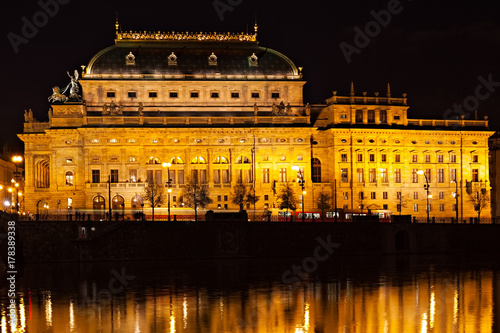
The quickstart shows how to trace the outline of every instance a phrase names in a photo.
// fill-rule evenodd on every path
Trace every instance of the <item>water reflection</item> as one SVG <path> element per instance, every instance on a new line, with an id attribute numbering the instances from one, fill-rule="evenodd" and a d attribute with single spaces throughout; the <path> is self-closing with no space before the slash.
<path id="1" fill-rule="evenodd" d="M 327 268 L 300 284 L 285 284 L 280 281 L 281 273 L 290 265 L 285 263 L 268 270 L 260 269 L 258 263 L 214 263 L 214 267 L 190 268 L 128 267 L 136 278 L 117 293 L 108 287 L 112 278 L 111 269 L 119 271 L 120 265 L 116 264 L 96 270 L 94 266 L 67 266 L 66 278 L 37 274 L 38 268 L 27 271 L 25 278 L 20 281 L 16 313 L 18 320 L 16 327 L 11 326 L 7 315 L 6 290 L 2 288 L 1 332 L 177 332 L 254 332 L 259 333 L 372 332 L 494 332 L 495 302 L 500 299 L 497 288 L 500 284 L 496 268 L 482 269 L 478 267 L 437 267 L 433 265 L 406 265 L 400 270 L 395 264 L 376 269 L 356 269 L 356 264 L 347 270 L 342 262 L 329 262 Z"/>

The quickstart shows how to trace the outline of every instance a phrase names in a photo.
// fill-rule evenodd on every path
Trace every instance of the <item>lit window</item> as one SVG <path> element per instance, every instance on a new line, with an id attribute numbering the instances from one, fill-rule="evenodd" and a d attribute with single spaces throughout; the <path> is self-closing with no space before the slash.
<path id="1" fill-rule="evenodd" d="M 129 139 L 128 142 L 130 143 L 134 143 L 137 141 L 134 139 Z"/>
<path id="2" fill-rule="evenodd" d="M 110 139 L 109 142 L 112 143 L 117 143 L 117 139 Z"/>
<path id="3" fill-rule="evenodd" d="M 66 173 L 66 186 L 72 186 L 73 184 L 73 172 L 69 171 L 67 172 Z"/>
<path id="4" fill-rule="evenodd" d="M 191 161 L 191 164 L 206 164 L 206 162 L 204 158 L 200 156 L 198 156 L 194 157 Z"/>
<path id="5" fill-rule="evenodd" d="M 303 156 L 298 156 L 297 159 L 299 161 L 303 161 Z"/>
<path id="6" fill-rule="evenodd" d="M 281 156 L 280 159 L 282 161 L 286 161 L 286 156 Z"/>

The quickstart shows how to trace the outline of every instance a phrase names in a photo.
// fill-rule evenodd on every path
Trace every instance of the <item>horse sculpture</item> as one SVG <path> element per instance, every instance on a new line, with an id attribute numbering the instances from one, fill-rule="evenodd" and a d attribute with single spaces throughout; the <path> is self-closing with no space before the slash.
<path id="1" fill-rule="evenodd" d="M 63 103 L 67 101 L 68 99 L 68 97 L 63 94 L 61 94 L 60 89 L 58 86 L 52 87 L 53 93 L 52 95 L 48 97 L 48 101 L 51 103 Z"/>

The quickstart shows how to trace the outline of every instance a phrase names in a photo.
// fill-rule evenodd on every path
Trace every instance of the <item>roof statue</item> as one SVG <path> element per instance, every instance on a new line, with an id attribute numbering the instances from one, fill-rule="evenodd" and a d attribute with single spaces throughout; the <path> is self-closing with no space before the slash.
<path id="1" fill-rule="evenodd" d="M 79 74 L 77 70 L 74 71 L 74 76 L 71 76 L 68 71 L 67 73 L 71 80 L 69 84 L 61 91 L 58 86 L 53 87 L 53 94 L 47 98 L 50 103 L 80 102 L 83 101 L 81 93 L 81 86 L 79 82 Z"/>

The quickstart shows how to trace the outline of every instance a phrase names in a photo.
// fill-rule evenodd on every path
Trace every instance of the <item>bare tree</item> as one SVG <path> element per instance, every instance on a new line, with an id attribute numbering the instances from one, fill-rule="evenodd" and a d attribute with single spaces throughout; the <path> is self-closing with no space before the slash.
<path id="1" fill-rule="evenodd" d="M 256 196 L 253 186 L 249 187 L 246 186 L 242 183 L 237 183 L 233 190 L 231 193 L 232 203 L 239 206 L 241 212 L 246 204 L 255 204 L 259 200 L 259 196 Z"/>
<path id="2" fill-rule="evenodd" d="M 277 197 L 277 198 L 279 202 L 279 207 L 281 210 L 286 209 L 287 215 L 288 217 L 288 211 L 290 210 L 295 211 L 296 209 L 297 203 L 297 199 L 293 190 L 293 189 L 289 183 L 286 183 L 286 184 L 285 188 L 281 190 L 280 194 Z"/>
<path id="3" fill-rule="evenodd" d="M 195 220 L 197 220 L 197 208 L 199 207 L 204 208 L 214 201 L 209 197 L 210 193 L 207 185 L 200 184 L 196 177 L 188 179 L 182 192 L 186 206 L 194 208 L 195 212 Z"/>
<path id="4" fill-rule="evenodd" d="M 318 207 L 321 211 L 321 217 L 323 222 L 324 222 L 325 214 L 325 210 L 330 209 L 331 207 L 330 200 L 331 202 L 332 196 L 328 193 L 324 192 L 320 192 L 318 198 L 317 196 L 316 202 Z"/>
<path id="5" fill-rule="evenodd" d="M 160 206 L 164 203 L 166 198 L 164 188 L 162 184 L 158 184 L 155 182 L 147 182 L 145 188 L 144 186 L 144 191 L 143 198 L 144 196 L 146 202 L 152 207 L 152 219 L 154 222 L 154 208 Z"/>
<path id="6" fill-rule="evenodd" d="M 484 189 L 477 189 L 470 193 L 469 196 L 469 200 L 473 205 L 474 209 L 477 213 L 478 217 L 478 222 L 479 224 L 481 211 L 489 205 L 490 200 L 488 192 Z"/>

